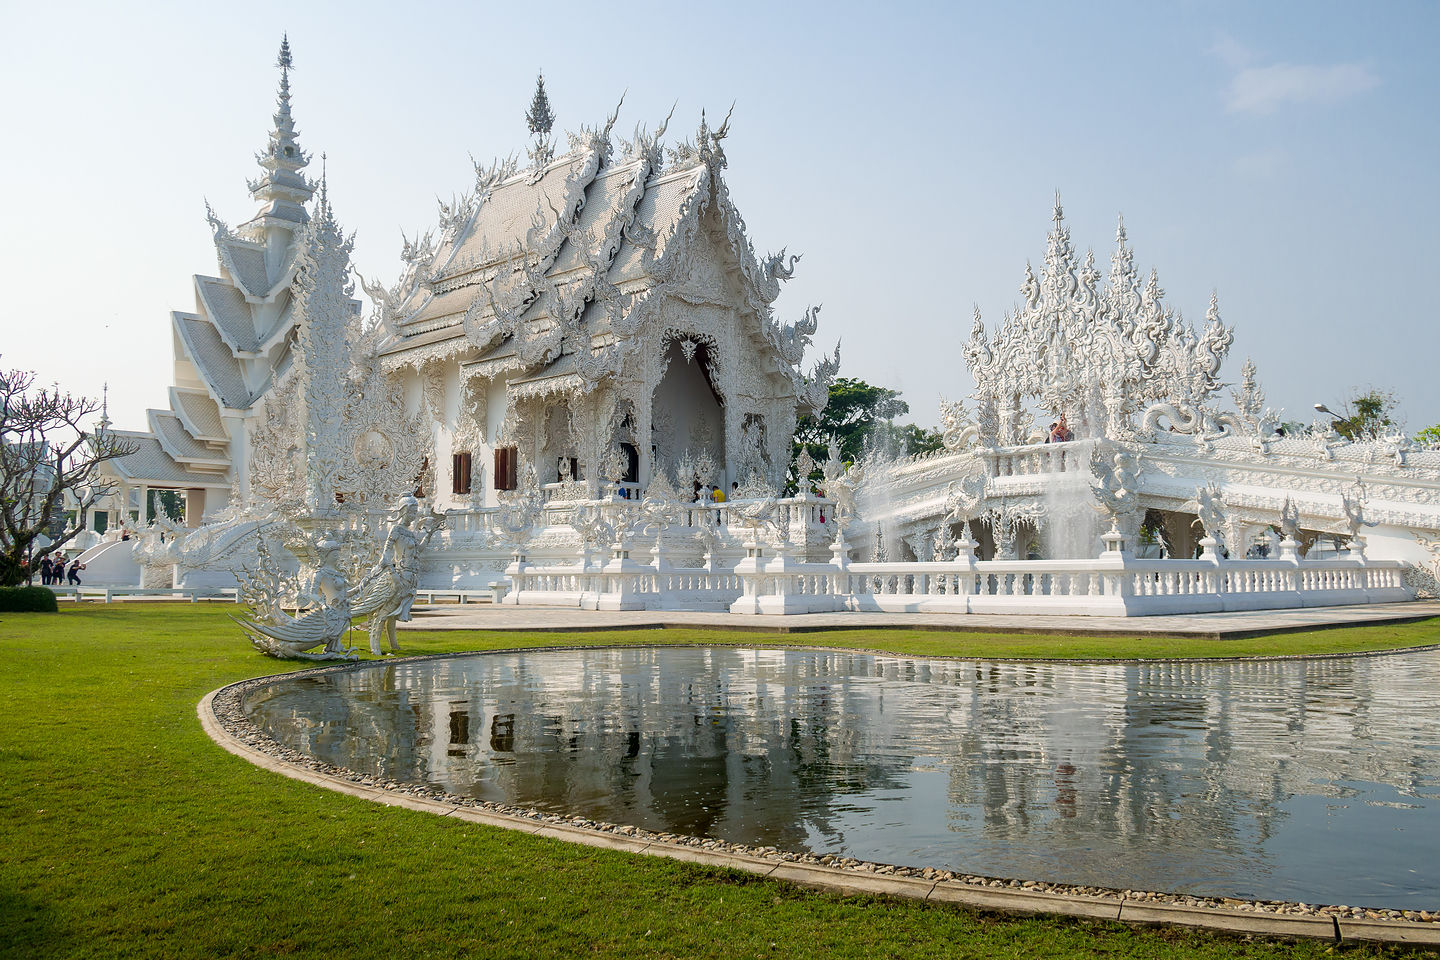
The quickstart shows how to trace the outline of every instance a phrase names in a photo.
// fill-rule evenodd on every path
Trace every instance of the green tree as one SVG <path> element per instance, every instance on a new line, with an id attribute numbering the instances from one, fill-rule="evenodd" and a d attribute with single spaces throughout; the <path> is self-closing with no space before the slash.
<path id="1" fill-rule="evenodd" d="M 99 472 L 104 461 L 133 454 L 139 446 L 106 430 L 91 431 L 88 424 L 103 407 L 99 401 L 62 392 L 56 387 L 35 389 L 35 373 L 26 370 L 0 370 L 0 585 L 12 585 L 24 579 L 22 571 L 27 563 L 37 564 L 44 555 L 60 550 L 83 529 L 87 511 L 102 497 L 113 493 L 113 486 Z M 75 506 L 76 523 L 66 524 L 67 504 Z M 51 542 L 37 549 L 35 541 L 43 535 Z"/>
<path id="2" fill-rule="evenodd" d="M 1331 429 L 1348 440 L 1357 441 L 1378 437 L 1399 428 L 1400 422 L 1396 418 L 1398 399 L 1393 392 L 1372 388 L 1353 396 L 1336 411 L 1317 405 L 1317 410 L 1332 415 Z"/>
<path id="3" fill-rule="evenodd" d="M 827 445 L 833 438 L 839 447 L 842 460 L 849 462 L 857 458 L 877 425 L 908 413 L 908 405 L 901 399 L 898 391 L 872 385 L 856 378 L 838 378 L 830 385 L 828 405 L 818 416 L 805 416 L 798 420 L 795 437 L 797 455 L 799 445 L 804 445 L 818 462 L 828 457 Z"/>
<path id="4" fill-rule="evenodd" d="M 172 490 L 154 489 L 149 491 L 149 516 L 157 518 L 162 516 L 173 522 L 183 522 L 185 518 L 185 500 L 181 494 Z"/>
<path id="5" fill-rule="evenodd" d="M 904 424 L 899 429 L 901 446 L 906 456 L 914 456 L 920 454 L 933 452 L 943 447 L 943 435 L 939 430 L 920 427 L 915 424 Z"/>
<path id="6" fill-rule="evenodd" d="M 1440 448 L 1440 423 L 1427 427 L 1419 431 L 1415 434 L 1413 439 L 1415 443 L 1425 447 L 1436 448 Z"/>
<path id="7" fill-rule="evenodd" d="M 943 446 L 939 431 L 908 424 L 896 426 L 893 420 L 910 412 L 908 404 L 900 398 L 900 391 L 870 384 L 857 378 L 837 378 L 830 386 L 828 405 L 818 416 L 804 416 L 798 421 L 793 444 L 790 489 L 794 490 L 797 480 L 794 461 L 803 447 L 818 464 L 828 459 L 828 445 L 833 438 L 844 462 L 852 462 L 861 455 L 867 444 L 909 455 L 933 451 Z M 809 479 L 816 480 L 820 477 L 818 468 Z"/>

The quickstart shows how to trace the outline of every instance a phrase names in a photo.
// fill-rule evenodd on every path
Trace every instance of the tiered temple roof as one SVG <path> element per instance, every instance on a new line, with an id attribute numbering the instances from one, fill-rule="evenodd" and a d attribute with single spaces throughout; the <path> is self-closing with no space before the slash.
<path id="1" fill-rule="evenodd" d="M 385 369 L 420 368 L 436 359 L 459 358 L 468 374 L 491 378 L 510 371 L 516 386 L 544 381 L 580 388 L 614 372 L 655 291 L 688 285 L 691 296 L 708 283 L 712 295 L 692 302 L 739 303 L 755 357 L 775 357 L 770 373 L 802 395 L 806 379 L 797 366 L 813 328 L 775 322 L 769 309 L 788 273 L 782 256 L 757 260 L 719 172 L 726 166 L 721 144 L 729 123 L 712 132 L 702 119 L 698 137 L 663 151 L 658 142 L 669 120 L 652 136 L 638 129 L 633 139 L 612 144 L 613 114 L 602 128 L 569 135 L 569 151 L 555 157 L 539 143 L 525 168 L 509 160 L 478 168 L 474 192 L 441 207 L 438 244 L 432 232 L 404 247 L 406 270 L 395 288 L 366 284 L 389 336 L 381 349 Z M 714 275 L 701 278 L 689 276 L 699 258 L 683 251 L 696 238 L 719 247 L 722 264 Z"/>
<path id="2" fill-rule="evenodd" d="M 288 367 L 295 320 L 291 293 L 300 233 L 310 219 L 305 207 L 316 188 L 303 172 L 310 159 L 298 144 L 290 102 L 289 72 L 293 64 L 287 38 L 277 59 L 281 77 L 272 130 L 256 158 L 262 172 L 248 187 L 260 206 L 256 215 L 233 231 L 206 206 L 214 237 L 220 276 L 195 275 L 195 310 L 172 312 L 176 380 L 169 392 L 170 409 L 147 411 L 150 432 L 127 434 L 142 444 L 139 452 L 115 462 L 115 470 L 130 481 L 160 486 L 224 486 L 230 483 L 233 440 L 245 437 L 244 427 L 227 427 L 225 417 L 244 421 L 255 416 L 256 407 Z"/>

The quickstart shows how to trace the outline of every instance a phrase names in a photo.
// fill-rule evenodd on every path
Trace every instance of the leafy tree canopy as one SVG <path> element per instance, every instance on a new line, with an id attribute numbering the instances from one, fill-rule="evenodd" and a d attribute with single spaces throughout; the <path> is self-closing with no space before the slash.
<path id="1" fill-rule="evenodd" d="M 1417 432 L 1414 436 L 1414 442 L 1422 446 L 1434 448 L 1440 448 L 1440 423 L 1427 427 Z"/>
<path id="2" fill-rule="evenodd" d="M 853 463 L 868 445 L 910 455 L 938 450 L 942 445 L 939 431 L 908 424 L 896 426 L 893 420 L 910 412 L 908 404 L 900 398 L 900 391 L 870 384 L 857 378 L 838 378 L 830 385 L 828 406 L 817 416 L 805 416 L 798 420 L 792 452 L 792 483 L 795 473 L 793 461 L 803 447 L 818 464 L 828 458 L 828 444 L 833 439 L 838 445 L 842 460 Z"/>
<path id="3" fill-rule="evenodd" d="M 817 416 L 805 416 L 797 423 L 796 440 L 809 448 L 812 456 L 819 460 L 825 460 L 827 444 L 832 438 L 838 443 L 843 461 L 852 461 L 858 457 L 877 424 L 908 413 L 909 405 L 902 400 L 898 391 L 872 385 L 855 378 L 838 378 L 830 385 L 828 406 Z"/>
<path id="4" fill-rule="evenodd" d="M 1399 429 L 1400 423 L 1397 417 L 1398 399 L 1393 391 L 1386 391 L 1372 388 L 1362 392 L 1358 392 L 1342 405 L 1338 411 L 1330 411 L 1332 415 L 1331 428 L 1348 440 L 1355 441 L 1376 438 Z"/>
<path id="5" fill-rule="evenodd" d="M 111 494 L 113 486 L 100 475 L 99 468 L 105 461 L 134 453 L 138 446 L 107 431 L 91 432 L 90 422 L 103 405 L 95 400 L 65 393 L 56 388 L 36 388 L 33 371 L 0 369 L 0 585 L 13 585 L 25 579 L 29 563 L 61 548 L 83 529 L 87 512 L 102 497 Z M 65 523 L 67 503 L 75 506 L 75 523 Z M 50 542 L 35 549 L 35 543 L 43 534 Z"/>

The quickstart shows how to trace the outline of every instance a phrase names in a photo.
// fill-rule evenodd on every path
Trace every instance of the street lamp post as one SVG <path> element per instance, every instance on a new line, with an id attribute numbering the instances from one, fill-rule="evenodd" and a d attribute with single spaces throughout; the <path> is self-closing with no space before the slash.
<path id="1" fill-rule="evenodd" d="M 1355 417 L 1345 417 L 1328 408 L 1324 403 L 1314 403 L 1314 409 L 1318 412 L 1333 417 L 1331 427 L 1348 439 L 1353 439 Z"/>

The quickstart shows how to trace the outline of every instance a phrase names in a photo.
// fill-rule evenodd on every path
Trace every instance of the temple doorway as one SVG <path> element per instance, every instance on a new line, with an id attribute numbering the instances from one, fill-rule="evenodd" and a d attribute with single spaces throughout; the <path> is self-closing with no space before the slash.
<path id="1" fill-rule="evenodd" d="M 675 466 L 687 452 L 694 458 L 707 454 L 715 465 L 717 474 L 711 482 L 727 485 L 730 478 L 726 457 L 724 400 L 715 385 L 713 344 L 703 340 L 683 338 L 668 341 L 665 347 L 664 372 L 652 395 L 651 442 L 652 459 L 651 472 L 664 468 L 673 478 Z"/>

